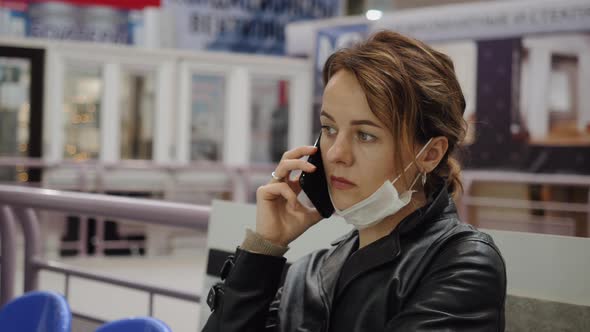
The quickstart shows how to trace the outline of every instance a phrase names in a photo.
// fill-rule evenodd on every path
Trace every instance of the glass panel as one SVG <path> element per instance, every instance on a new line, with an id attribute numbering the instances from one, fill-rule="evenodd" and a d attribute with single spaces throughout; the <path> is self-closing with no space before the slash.
<path id="1" fill-rule="evenodd" d="M 577 56 L 569 56 L 553 54 L 551 58 L 551 70 L 549 75 L 548 90 L 548 98 L 547 103 L 549 115 L 549 130 L 546 139 L 542 142 L 547 145 L 588 145 L 590 142 L 590 136 L 581 129 L 579 125 L 581 121 L 580 113 L 578 109 L 577 95 L 579 90 L 578 86 L 580 71 L 579 60 Z"/>
<path id="2" fill-rule="evenodd" d="M 152 152 L 154 132 L 153 126 L 155 107 L 155 73 L 143 73 L 123 72 L 122 78 L 121 101 L 121 159 L 140 159 L 147 160 L 152 159 Z"/>
<path id="3" fill-rule="evenodd" d="M 217 161 L 221 159 L 222 155 L 224 127 L 225 91 L 225 79 L 221 76 L 194 74 L 191 81 L 191 107 L 190 160 L 206 160 Z"/>
<path id="4" fill-rule="evenodd" d="M 252 103 L 251 126 L 252 130 L 251 147 L 251 162 L 260 163 L 278 162 L 288 146 L 288 110 L 289 106 L 288 97 L 289 81 L 274 78 L 259 77 L 253 79 L 252 86 Z"/>
<path id="5" fill-rule="evenodd" d="M 91 67 L 74 64 L 68 64 L 65 75 L 64 108 L 64 125 L 65 135 L 64 158 L 69 158 L 79 160 L 93 159 L 98 158 L 100 146 L 100 141 L 99 128 L 101 100 L 103 85 L 101 71 L 99 67 Z"/>
<path id="6" fill-rule="evenodd" d="M 26 157 L 28 152 L 29 134 L 30 108 L 29 98 L 30 94 L 30 82 L 31 66 L 29 60 L 14 58 L 0 57 L 0 157 Z M 22 182 L 29 180 L 25 168 L 19 167 L 15 169 L 0 168 L 0 180 L 5 181 L 12 181 L 15 179 Z"/>

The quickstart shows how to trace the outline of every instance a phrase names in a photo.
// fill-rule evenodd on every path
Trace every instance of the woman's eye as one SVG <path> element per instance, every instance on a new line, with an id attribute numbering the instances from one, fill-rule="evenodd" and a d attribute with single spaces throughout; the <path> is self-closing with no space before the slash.
<path id="1" fill-rule="evenodd" d="M 376 138 L 376 137 L 370 134 L 363 132 L 359 132 L 358 135 L 359 140 L 363 142 L 371 142 L 375 140 Z"/>
<path id="2" fill-rule="evenodd" d="M 336 133 L 336 129 L 332 127 L 328 126 L 322 126 L 322 130 L 324 130 L 327 134 L 329 136 L 335 135 Z"/>

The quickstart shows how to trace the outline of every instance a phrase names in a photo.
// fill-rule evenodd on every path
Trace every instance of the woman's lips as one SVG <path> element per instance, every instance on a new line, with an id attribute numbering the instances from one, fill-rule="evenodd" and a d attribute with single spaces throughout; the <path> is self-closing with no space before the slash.
<path id="1" fill-rule="evenodd" d="M 343 190 L 350 189 L 357 185 L 348 180 L 347 179 L 333 176 L 330 177 L 332 188 Z"/>

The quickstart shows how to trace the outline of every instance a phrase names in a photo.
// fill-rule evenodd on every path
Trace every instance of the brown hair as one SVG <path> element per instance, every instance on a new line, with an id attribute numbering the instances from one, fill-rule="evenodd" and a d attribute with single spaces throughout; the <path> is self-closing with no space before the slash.
<path id="1" fill-rule="evenodd" d="M 416 143 L 424 144 L 432 137 L 443 136 L 448 139 L 448 151 L 430 175 L 425 190 L 428 195 L 445 180 L 449 183 L 449 192 L 455 193 L 462 188 L 460 177 L 460 166 L 457 160 L 451 156 L 465 136 L 467 124 L 463 118 L 465 100 L 455 73 L 452 60 L 446 55 L 435 50 L 422 42 L 391 31 L 381 31 L 371 36 L 368 40 L 353 47 L 337 51 L 329 57 L 324 66 L 323 73 L 324 85 L 338 70 L 347 70 L 355 75 L 365 94 L 372 112 L 385 124 L 399 140 L 395 152 L 397 165 L 406 165 L 410 162 L 402 159 L 402 147 L 413 153 Z M 403 178 L 407 186 L 414 179 Z"/>

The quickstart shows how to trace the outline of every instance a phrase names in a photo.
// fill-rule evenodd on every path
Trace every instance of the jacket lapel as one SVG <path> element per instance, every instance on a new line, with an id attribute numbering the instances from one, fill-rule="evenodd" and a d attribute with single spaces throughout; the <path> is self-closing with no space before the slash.
<path id="1" fill-rule="evenodd" d="M 367 272 L 385 264 L 392 262 L 396 259 L 400 252 L 398 232 L 392 234 L 376 241 L 359 251 L 354 252 L 343 267 L 340 276 L 340 280 L 335 283 L 339 286 L 334 298 L 336 300 L 347 287 L 351 283 L 356 279 Z"/>
<path id="2" fill-rule="evenodd" d="M 320 290 L 321 299 L 324 305 L 327 310 L 326 315 L 326 322 L 330 322 L 330 310 L 334 296 L 335 289 L 340 275 L 340 271 L 345 262 L 355 248 L 358 237 L 358 232 L 354 229 L 343 239 L 333 242 L 336 246 L 328 253 L 319 271 L 317 280 Z"/>

